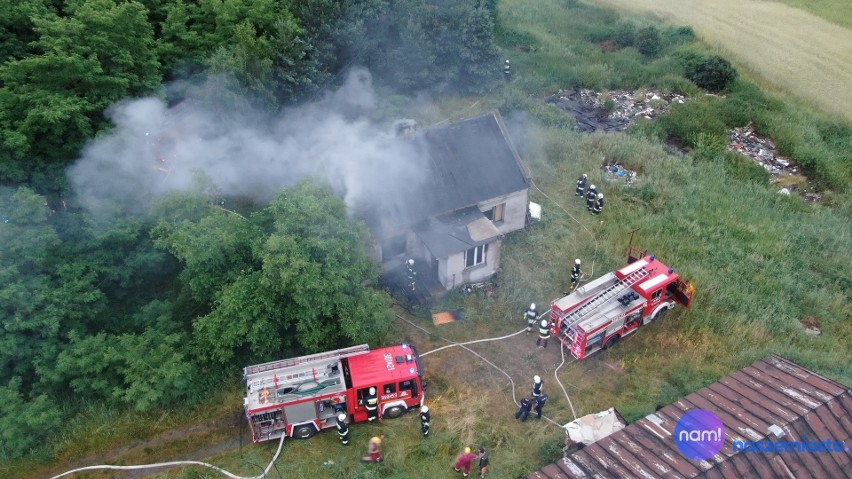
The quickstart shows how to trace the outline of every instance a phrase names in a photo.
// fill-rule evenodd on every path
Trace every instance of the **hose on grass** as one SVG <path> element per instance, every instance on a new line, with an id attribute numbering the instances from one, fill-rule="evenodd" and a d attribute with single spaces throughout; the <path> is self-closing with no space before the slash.
<path id="1" fill-rule="evenodd" d="M 263 470 L 260 476 L 240 476 L 232 473 L 224 469 L 205 462 L 193 461 L 176 461 L 138 465 L 125 466 L 113 465 L 102 465 L 88 466 L 70 470 L 58 475 L 52 477 L 51 479 L 58 479 L 78 472 L 96 470 L 134 470 L 193 465 L 206 467 L 216 471 L 231 479 L 267 479 L 268 474 L 277 460 L 282 450 L 284 442 L 285 435 L 282 435 L 277 451 L 268 465 Z"/>
<path id="2" fill-rule="evenodd" d="M 512 401 L 516 406 L 520 406 L 515 393 L 516 385 L 512 377 L 505 371 L 475 351 L 467 347 L 466 344 L 471 344 L 489 341 L 495 341 L 504 339 L 515 336 L 526 331 L 526 327 L 518 332 L 509 335 L 493 338 L 489 338 L 460 343 L 455 342 L 443 337 L 435 335 L 440 339 L 451 344 L 419 354 L 421 358 L 429 354 L 451 347 L 457 346 L 462 348 L 474 355 L 507 377 L 512 387 Z M 394 315 L 399 319 L 432 336 L 434 333 L 410 321 L 399 315 Z M 554 425 L 562 429 L 563 425 L 558 423 L 545 415 L 541 416 Z"/>

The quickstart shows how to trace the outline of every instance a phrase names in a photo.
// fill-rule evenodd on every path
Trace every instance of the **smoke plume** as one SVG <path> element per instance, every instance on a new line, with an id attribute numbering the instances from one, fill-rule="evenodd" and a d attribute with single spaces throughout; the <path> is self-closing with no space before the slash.
<path id="1" fill-rule="evenodd" d="M 351 206 L 392 217 L 402 212 L 399 206 L 424 175 L 427 167 L 424 152 L 416 143 L 396 135 L 392 128 L 378 125 L 368 118 L 377 102 L 369 73 L 362 69 L 354 69 L 342 87 L 309 104 L 285 111 L 276 117 L 258 113 L 238 116 L 218 114 L 189 99 L 169 109 L 160 99 L 148 98 L 124 101 L 109 108 L 107 115 L 115 126 L 109 133 L 96 138 L 87 145 L 80 158 L 68 171 L 79 204 L 96 214 L 145 213 L 156 198 L 175 191 L 197 189 L 199 172 L 206 176 L 224 196 L 248 197 L 260 202 L 268 201 L 282 188 L 309 176 L 325 180 Z"/>

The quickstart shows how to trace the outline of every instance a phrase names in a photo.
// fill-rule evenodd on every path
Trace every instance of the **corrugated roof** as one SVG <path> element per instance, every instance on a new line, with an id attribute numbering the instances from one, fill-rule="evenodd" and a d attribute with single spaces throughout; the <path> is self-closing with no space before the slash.
<path id="1" fill-rule="evenodd" d="M 852 478 L 852 452 L 814 452 L 733 452 L 733 441 L 779 440 L 767 431 L 771 425 L 778 425 L 786 434 L 780 441 L 797 441 L 804 437 L 808 441 L 843 441 L 848 449 L 852 444 L 852 391 L 847 387 L 815 373 L 777 355 L 772 355 L 726 377 L 669 405 L 615 433 L 529 475 L 527 479 L 620 478 L 745 478 L 787 477 L 792 479 L 809 478 Z M 683 414 L 692 409 L 703 409 L 714 413 L 722 420 L 726 431 L 725 445 L 717 455 L 705 461 L 690 460 L 681 454 L 673 439 L 676 424 Z"/>
<path id="2" fill-rule="evenodd" d="M 500 231 L 476 207 L 472 207 L 459 210 L 450 214 L 437 217 L 428 218 L 414 227 L 414 231 L 436 258 L 442 258 L 489 242 L 500 235 Z"/>

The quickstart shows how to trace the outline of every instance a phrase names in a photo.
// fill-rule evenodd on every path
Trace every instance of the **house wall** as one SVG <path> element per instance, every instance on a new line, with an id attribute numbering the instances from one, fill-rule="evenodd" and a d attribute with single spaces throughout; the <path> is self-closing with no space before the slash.
<path id="1" fill-rule="evenodd" d="M 521 229 L 525 227 L 529 200 L 529 190 L 526 189 L 491 199 L 477 204 L 480 211 L 487 212 L 497 205 L 505 202 L 504 215 L 504 221 L 495 223 L 495 225 L 502 234 L 506 234 Z"/>
<path id="2" fill-rule="evenodd" d="M 438 272 L 439 280 L 446 289 L 451 289 L 456 288 L 466 283 L 476 283 L 486 281 L 495 273 L 499 267 L 502 244 L 502 242 L 499 238 L 488 244 L 485 263 L 468 268 L 465 268 L 465 253 L 462 252 L 451 255 L 449 257 L 440 259 L 439 263 Z"/>

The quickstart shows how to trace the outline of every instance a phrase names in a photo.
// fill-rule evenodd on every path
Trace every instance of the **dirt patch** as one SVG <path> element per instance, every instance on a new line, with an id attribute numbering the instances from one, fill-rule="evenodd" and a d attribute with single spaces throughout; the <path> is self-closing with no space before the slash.
<path id="1" fill-rule="evenodd" d="M 615 52 L 619 50 L 619 48 L 613 40 L 609 39 L 598 43 L 598 45 L 602 52 L 606 53 L 610 53 Z"/>

